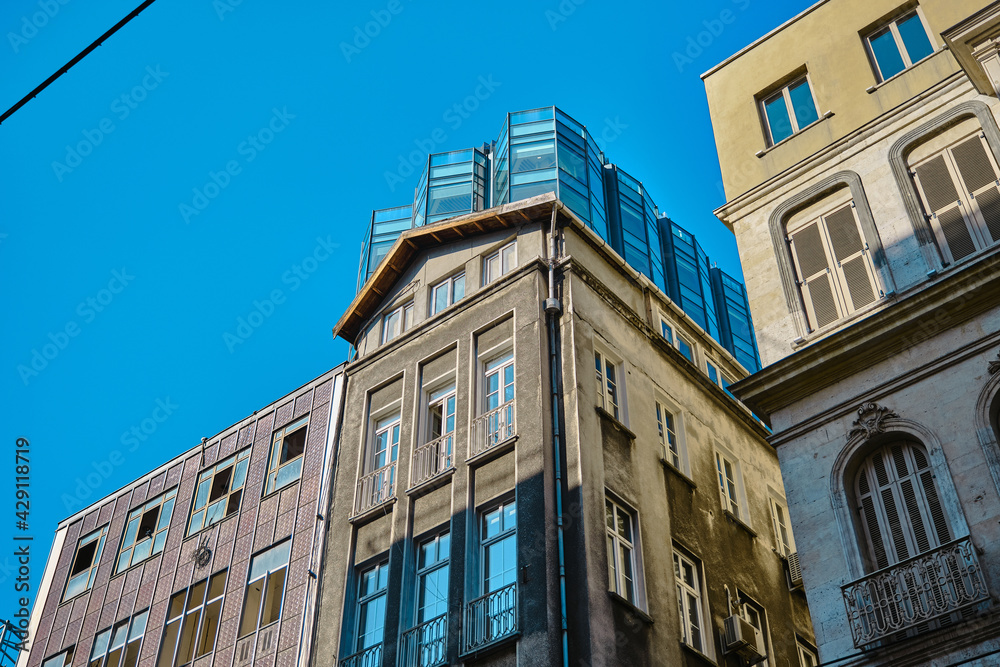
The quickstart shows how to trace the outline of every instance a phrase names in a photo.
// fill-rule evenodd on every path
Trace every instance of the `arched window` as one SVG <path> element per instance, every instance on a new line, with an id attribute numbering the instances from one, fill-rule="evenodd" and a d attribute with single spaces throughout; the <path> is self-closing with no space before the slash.
<path id="1" fill-rule="evenodd" d="M 878 570 L 939 547 L 951 541 L 951 534 L 934 480 L 925 449 L 919 443 L 908 441 L 896 441 L 881 447 L 866 457 L 860 465 L 855 479 L 855 490 L 861 525 L 866 543 L 869 570 Z"/>

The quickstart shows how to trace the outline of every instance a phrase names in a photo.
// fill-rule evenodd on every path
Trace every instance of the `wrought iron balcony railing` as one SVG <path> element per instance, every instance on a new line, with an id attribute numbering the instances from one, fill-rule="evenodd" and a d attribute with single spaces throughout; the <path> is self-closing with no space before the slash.
<path id="1" fill-rule="evenodd" d="M 469 459 L 499 444 L 508 440 L 516 435 L 515 412 L 515 401 L 511 400 L 476 418 L 472 423 L 469 450 Z"/>
<path id="2" fill-rule="evenodd" d="M 382 644 L 378 644 L 343 659 L 339 663 L 339 667 L 382 667 Z"/>
<path id="3" fill-rule="evenodd" d="M 844 598 L 855 646 L 860 648 L 896 633 L 945 616 L 988 599 L 990 595 L 971 540 L 966 537 L 873 573 L 842 587 Z"/>
<path id="4" fill-rule="evenodd" d="M 413 453 L 411 473 L 411 487 L 416 486 L 439 475 L 453 466 L 453 459 L 454 433 L 450 433 L 418 447 Z"/>
<path id="5" fill-rule="evenodd" d="M 435 667 L 447 664 L 447 643 L 448 631 L 447 614 L 436 617 L 403 633 L 400 643 L 399 667 Z"/>
<path id="6" fill-rule="evenodd" d="M 516 582 L 472 601 L 467 605 L 465 623 L 465 646 L 468 651 L 475 650 L 515 633 L 518 629 L 517 616 L 517 599 Z"/>
<path id="7" fill-rule="evenodd" d="M 389 464 L 362 477 L 358 483 L 355 514 L 360 514 L 387 501 L 394 496 L 395 487 L 396 461 Z"/>

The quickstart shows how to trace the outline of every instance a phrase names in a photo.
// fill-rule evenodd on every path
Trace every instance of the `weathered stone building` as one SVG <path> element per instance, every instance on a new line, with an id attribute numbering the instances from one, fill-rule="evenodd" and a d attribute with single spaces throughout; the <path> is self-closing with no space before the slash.
<path id="1" fill-rule="evenodd" d="M 775 452 L 765 441 L 766 429 L 723 388 L 722 374 L 741 379 L 747 372 L 646 277 L 638 273 L 550 193 L 408 230 L 398 239 L 334 329 L 357 348 L 357 356 L 345 369 L 345 400 L 311 665 L 356 667 L 461 664 L 504 665 L 745 665 L 744 656 L 774 666 L 817 664 L 809 615 L 801 590 L 790 590 L 785 559 L 794 551 Z"/>
<path id="2" fill-rule="evenodd" d="M 734 386 L 734 391 L 773 425 L 800 561 L 822 659 L 844 665 L 996 665 L 1000 660 L 1000 451 L 997 446 L 1000 327 L 1000 133 L 997 122 L 1000 65 L 995 38 L 1000 32 L 1000 4 L 977 0 L 823 0 L 704 74 L 728 202 L 715 213 L 736 233 L 764 369 Z"/>
<path id="3" fill-rule="evenodd" d="M 328 372 L 72 516 L 58 525 L 33 612 L 30 630 L 30 652 L 21 653 L 19 667 L 66 667 L 73 665 L 136 667 L 287 665 L 305 664 L 309 652 L 324 524 L 317 509 L 325 506 L 334 460 L 334 444 L 342 391 L 341 367 Z"/>

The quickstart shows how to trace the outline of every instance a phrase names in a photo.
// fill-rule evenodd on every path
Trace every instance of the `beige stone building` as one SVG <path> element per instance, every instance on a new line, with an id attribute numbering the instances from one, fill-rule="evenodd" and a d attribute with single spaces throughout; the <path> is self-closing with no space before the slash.
<path id="1" fill-rule="evenodd" d="M 735 393 L 772 424 L 795 531 L 803 579 L 815 623 L 821 661 L 847 665 L 1000 665 L 1000 452 L 997 445 L 1000 327 L 1000 133 L 998 123 L 1000 4 L 966 0 L 826 0 L 818 3 L 704 74 L 728 202 L 715 213 L 736 233 L 764 370 L 734 386 Z"/>
<path id="2" fill-rule="evenodd" d="M 438 665 L 745 665 L 754 660 L 772 667 L 817 664 L 809 612 L 797 581 L 790 588 L 786 560 L 794 549 L 777 461 L 762 425 L 709 374 L 709 367 L 743 379 L 745 370 L 645 277 L 636 272 L 550 193 L 404 232 L 334 329 L 358 350 L 345 372 L 345 407 L 331 506 L 312 664 L 352 667 Z"/>

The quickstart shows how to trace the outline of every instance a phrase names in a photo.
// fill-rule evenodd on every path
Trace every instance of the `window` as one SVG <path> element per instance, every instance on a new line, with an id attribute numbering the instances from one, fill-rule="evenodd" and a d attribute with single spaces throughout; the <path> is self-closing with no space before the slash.
<path id="1" fill-rule="evenodd" d="M 516 266 L 516 246 L 515 242 L 511 242 L 483 260 L 483 286 L 487 285 L 507 273 Z"/>
<path id="2" fill-rule="evenodd" d="M 129 514 L 124 536 L 118 558 L 115 573 L 119 573 L 162 551 L 166 538 L 177 490 L 173 489 L 134 510 Z"/>
<path id="3" fill-rule="evenodd" d="M 674 549 L 673 556 L 681 632 L 681 642 L 700 652 L 705 653 L 706 649 L 704 639 L 700 567 L 692 560 Z"/>
<path id="4" fill-rule="evenodd" d="M 946 263 L 956 262 L 1000 240 L 1000 191 L 996 158 L 978 127 L 974 135 L 965 137 L 927 158 L 920 161 L 918 150 L 911 155 L 914 159 L 911 170 L 936 239 Z"/>
<path id="5" fill-rule="evenodd" d="M 357 629 L 355 650 L 359 653 L 381 646 L 384 638 L 384 631 L 388 575 L 388 562 L 383 562 L 362 572 L 359 578 L 359 584 L 357 600 Z M 382 664 L 378 661 L 363 661 L 357 664 Z"/>
<path id="6" fill-rule="evenodd" d="M 73 659 L 74 647 L 72 647 L 56 655 L 50 657 L 46 659 L 41 663 L 41 667 L 70 667 Z"/>
<path id="7" fill-rule="evenodd" d="M 807 76 L 802 76 L 761 100 L 761 109 L 765 122 L 767 138 L 770 146 L 779 143 L 819 119 L 816 106 Z"/>
<path id="8" fill-rule="evenodd" d="M 639 605 L 636 579 L 638 570 L 635 551 L 636 533 L 636 520 L 634 514 L 618 503 L 606 497 L 606 533 L 610 589 L 634 605 Z"/>
<path id="9" fill-rule="evenodd" d="M 864 459 L 857 474 L 855 490 L 871 570 L 877 570 L 900 562 L 945 544 L 951 540 L 951 535 L 924 448 L 916 443 L 901 441 L 884 446 Z"/>
<path id="10" fill-rule="evenodd" d="M 93 584 L 109 527 L 105 525 L 80 539 L 77 546 L 72 563 L 66 588 L 63 597 L 64 601 L 90 589 Z"/>
<path id="11" fill-rule="evenodd" d="M 691 342 L 681 334 L 677 334 L 676 344 L 677 348 L 685 358 L 687 358 L 690 362 L 695 363 L 694 356 L 694 348 Z"/>
<path id="12" fill-rule="evenodd" d="M 214 651 L 225 590 L 227 572 L 223 570 L 195 584 L 189 588 L 172 595 L 169 602 L 165 631 L 157 667 L 181 667 Z"/>
<path id="13" fill-rule="evenodd" d="M 376 420 L 372 426 L 374 431 L 368 446 L 363 464 L 362 476 L 358 483 L 355 511 L 360 514 L 391 499 L 395 493 L 395 484 L 396 462 L 398 457 L 400 433 L 400 414 L 396 413 L 389 416 Z"/>
<path id="14" fill-rule="evenodd" d="M 242 452 L 229 457 L 211 468 L 201 473 L 198 480 L 197 489 L 188 530 L 188 536 L 238 512 L 245 483 L 251 450 L 248 448 Z"/>
<path id="15" fill-rule="evenodd" d="M 758 647 L 763 649 L 761 654 L 769 657 L 757 664 L 768 666 L 772 664 L 767 647 L 767 635 L 766 616 L 763 608 L 737 590 L 737 594 L 739 599 L 738 612 L 742 618 L 755 628 L 758 639 Z"/>
<path id="16" fill-rule="evenodd" d="M 473 422 L 469 454 L 471 458 L 516 436 L 516 424 L 514 374 L 514 359 L 512 351 L 508 351 L 492 358 L 483 364 L 481 413 Z"/>
<path id="17" fill-rule="evenodd" d="M 450 540 L 447 532 L 420 543 L 417 549 L 416 598 L 417 607 L 415 628 L 403 637 L 403 654 L 411 658 L 404 664 L 425 667 L 445 664 L 447 655 L 447 628 Z"/>
<path id="18" fill-rule="evenodd" d="M 723 508 L 745 523 L 748 523 L 748 513 L 742 508 L 743 502 L 742 480 L 739 467 L 737 462 L 727 454 L 716 451 L 716 458 Z"/>
<path id="19" fill-rule="evenodd" d="M 479 531 L 480 597 L 469 603 L 466 613 L 466 648 L 473 649 L 488 644 L 517 631 L 517 599 L 516 590 L 517 570 L 516 505 L 513 499 L 481 513 Z"/>
<path id="20" fill-rule="evenodd" d="M 674 345 L 673 328 L 670 323 L 666 320 L 661 313 L 659 317 L 660 323 L 661 336 L 672 345 Z"/>
<path id="21" fill-rule="evenodd" d="M 87 667 L 137 667 L 142 640 L 145 631 L 148 614 L 148 609 L 130 618 L 120 622 L 96 636 Z"/>
<path id="22" fill-rule="evenodd" d="M 775 540 L 775 548 L 778 553 L 786 558 L 795 551 L 794 543 L 788 518 L 788 511 L 785 501 L 772 495 L 770 502 Z"/>
<path id="23" fill-rule="evenodd" d="M 413 474 L 417 477 L 425 479 L 451 468 L 453 464 L 453 455 L 456 403 L 456 395 L 454 383 L 431 392 L 428 396 L 428 401 L 425 445 L 419 448 L 415 457 L 414 465 L 417 469 Z"/>
<path id="24" fill-rule="evenodd" d="M 719 375 L 717 367 L 711 362 L 713 361 L 706 360 L 706 371 L 709 378 L 714 384 L 719 384 Z"/>
<path id="25" fill-rule="evenodd" d="M 240 628 L 239 637 L 244 637 L 276 621 L 280 618 L 292 540 L 287 540 L 253 556 L 251 560 Z"/>
<path id="26" fill-rule="evenodd" d="M 382 328 L 382 344 L 388 343 L 403 332 L 411 328 L 413 321 L 413 303 L 410 302 L 391 311 L 383 317 Z"/>
<path id="27" fill-rule="evenodd" d="M 661 457 L 679 471 L 686 472 L 686 463 L 681 443 L 678 437 L 678 421 L 677 412 L 668 408 L 663 402 L 656 400 L 655 404 L 658 434 L 661 450 Z"/>
<path id="28" fill-rule="evenodd" d="M 595 351 L 596 378 L 598 394 L 598 405 L 615 418 L 624 422 L 620 367 L 604 353 L 600 351 Z"/>
<path id="29" fill-rule="evenodd" d="M 816 650 L 801 639 L 797 637 L 797 651 L 800 667 L 815 667 L 819 665 L 819 661 Z"/>
<path id="30" fill-rule="evenodd" d="M 392 464 L 397 460 L 398 454 L 400 431 L 400 417 L 398 414 L 376 422 L 376 430 L 368 469 L 374 471 L 382 469 Z"/>
<path id="31" fill-rule="evenodd" d="M 513 353 L 507 353 L 486 363 L 485 367 L 484 386 L 485 411 L 489 412 L 514 399 L 514 368 Z"/>
<path id="32" fill-rule="evenodd" d="M 933 53 L 930 35 L 923 22 L 919 11 L 915 9 L 896 18 L 865 36 L 865 44 L 877 78 L 880 83 L 888 79 Z"/>
<path id="33" fill-rule="evenodd" d="M 463 272 L 450 277 L 439 283 L 432 288 L 430 313 L 433 315 L 445 309 L 463 298 L 465 294 L 465 274 Z"/>
<path id="34" fill-rule="evenodd" d="M 269 461 L 267 478 L 264 494 L 268 494 L 293 482 L 300 479 L 307 433 L 308 416 L 274 432 Z"/>
<path id="35" fill-rule="evenodd" d="M 730 386 L 734 381 L 724 373 L 720 373 L 720 385 L 725 392 L 732 398 L 735 400 L 739 400 L 732 393 L 729 389 Z"/>
<path id="36" fill-rule="evenodd" d="M 789 220 L 787 240 L 791 249 L 796 273 L 810 328 L 818 330 L 876 301 L 881 293 L 875 274 L 870 251 L 861 229 L 853 201 L 848 197 L 841 197 L 819 210 L 811 209 Z"/>

